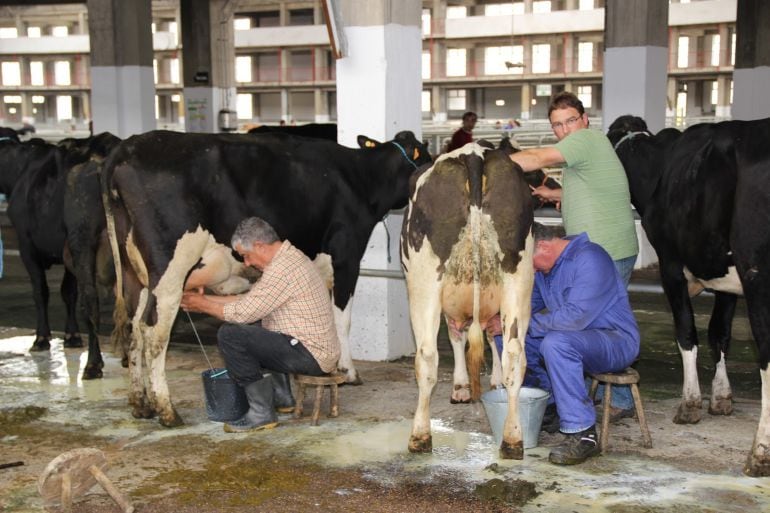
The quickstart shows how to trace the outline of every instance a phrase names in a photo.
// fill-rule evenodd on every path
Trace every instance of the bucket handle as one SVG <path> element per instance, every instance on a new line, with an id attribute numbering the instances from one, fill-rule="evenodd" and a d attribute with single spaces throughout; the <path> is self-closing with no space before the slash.
<path id="1" fill-rule="evenodd" d="M 200 346 L 208 365 L 212 372 L 215 371 L 208 357 L 204 347 L 189 313 L 187 310 L 184 310 L 192 327 L 193 331 L 198 342 Z M 211 376 L 212 378 L 220 375 L 228 371 L 223 370 L 223 371 Z"/>

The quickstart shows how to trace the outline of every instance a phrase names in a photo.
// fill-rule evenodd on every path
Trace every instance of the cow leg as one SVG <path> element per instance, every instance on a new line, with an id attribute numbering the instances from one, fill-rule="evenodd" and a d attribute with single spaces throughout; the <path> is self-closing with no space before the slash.
<path id="1" fill-rule="evenodd" d="M 503 274 L 503 292 L 501 306 L 501 321 L 503 328 L 502 376 L 508 395 L 508 410 L 503 430 L 503 438 L 500 448 L 500 457 L 504 459 L 523 459 L 523 439 L 518 410 L 518 397 L 526 370 L 525 339 L 531 314 L 531 298 L 534 276 L 534 269 L 530 263 L 534 249 L 534 241 L 530 235 L 527 240 L 522 260 L 514 275 Z"/>
<path id="2" fill-rule="evenodd" d="M 408 447 L 411 453 L 432 452 L 432 441 L 430 421 L 430 401 L 437 378 L 438 364 L 437 339 L 440 322 L 441 309 L 440 300 L 440 283 L 436 277 L 436 281 L 429 283 L 419 283 L 419 286 L 409 286 L 410 317 L 416 341 L 415 366 L 415 371 L 418 388 L 418 402 L 414 418 L 413 425 Z"/>
<path id="3" fill-rule="evenodd" d="M 350 331 L 353 297 L 351 296 L 346 305 L 344 310 L 340 310 L 334 303 L 333 307 L 334 319 L 341 350 L 340 359 L 338 363 L 338 370 L 346 375 L 346 384 L 357 385 L 361 385 L 363 382 L 354 366 L 350 349 L 349 335 Z"/>
<path id="4" fill-rule="evenodd" d="M 64 347 L 71 348 L 76 348 L 83 347 L 83 342 L 80 336 L 77 320 L 77 281 L 74 274 L 66 267 L 60 289 L 61 296 L 66 308 L 66 320 L 64 342 Z"/>
<path id="5" fill-rule="evenodd" d="M 709 339 L 713 360 L 715 364 L 715 373 L 712 383 L 711 397 L 708 412 L 713 415 L 729 415 L 733 412 L 732 394 L 726 367 L 726 357 L 728 353 L 731 336 L 731 330 L 737 299 L 736 295 L 717 292 L 715 296 L 715 300 L 708 331 Z"/>
<path id="6" fill-rule="evenodd" d="M 701 405 L 702 401 L 699 385 L 697 365 L 698 342 L 692 307 L 689 297 L 687 281 L 684 275 L 682 265 L 675 262 L 668 261 L 665 254 L 659 252 L 661 281 L 673 314 L 676 340 L 682 357 L 684 378 L 682 400 L 672 422 L 679 424 L 691 424 L 698 423 L 701 418 Z"/>
<path id="7" fill-rule="evenodd" d="M 141 327 L 144 333 L 145 343 L 144 351 L 149 383 L 148 392 L 150 403 L 159 416 L 160 424 L 166 427 L 176 427 L 182 425 L 183 421 L 176 411 L 171 401 L 165 374 L 165 364 L 170 330 L 160 329 L 163 325 L 160 321 L 164 314 L 159 311 L 159 324 L 153 327 Z M 171 324 L 175 318 L 176 310 L 171 318 Z"/>
<path id="8" fill-rule="evenodd" d="M 465 348 L 467 340 L 467 332 L 463 331 L 458 333 L 453 332 L 451 329 L 447 328 L 451 345 L 453 352 L 454 361 L 453 382 L 453 388 L 450 399 L 450 403 L 455 404 L 472 402 L 470 388 L 469 378 L 465 355 Z M 447 327 L 449 326 L 449 319 L 445 317 Z"/>
<path id="9" fill-rule="evenodd" d="M 129 348 L 128 362 L 129 374 L 129 405 L 132 406 L 132 415 L 136 418 L 152 418 L 155 413 L 148 400 L 144 384 L 143 372 L 144 348 L 144 340 L 145 334 L 142 329 L 131 329 L 131 340 Z M 133 326 L 138 326 L 140 316 L 146 305 L 147 301 L 148 289 L 144 288 L 140 293 L 136 312 L 134 316 Z"/>
<path id="10" fill-rule="evenodd" d="M 50 341 L 51 335 L 48 318 L 48 311 L 49 291 L 44 270 L 34 259 L 29 249 L 21 245 L 20 250 L 21 257 L 30 279 L 33 291 L 33 298 L 35 305 L 37 316 L 36 338 L 33 344 L 30 348 L 30 351 L 41 351 L 50 349 Z"/>
<path id="11" fill-rule="evenodd" d="M 496 389 L 503 385 L 502 376 L 501 360 L 496 346 L 494 337 L 490 335 L 486 335 L 488 344 L 490 347 L 492 355 L 492 373 L 490 379 L 490 389 Z"/>

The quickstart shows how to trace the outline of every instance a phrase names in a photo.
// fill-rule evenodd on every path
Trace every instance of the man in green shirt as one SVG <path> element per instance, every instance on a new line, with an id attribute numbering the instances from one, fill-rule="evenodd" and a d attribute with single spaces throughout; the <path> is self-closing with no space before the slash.
<path id="1" fill-rule="evenodd" d="M 600 131 L 589 128 L 589 121 L 581 101 L 571 92 L 562 92 L 554 97 L 549 107 L 548 115 L 553 131 L 559 142 L 553 146 L 529 149 L 509 155 L 511 159 L 526 172 L 548 167 L 564 166 L 562 177 L 562 189 L 549 189 L 543 185 L 533 189 L 532 194 L 540 199 L 557 203 L 561 208 L 564 227 L 568 236 L 587 232 L 590 241 L 598 244 L 608 252 L 627 288 L 638 252 L 638 244 L 630 199 L 628 181 L 623 167 L 607 137 Z M 633 400 L 628 386 L 616 388 L 612 397 L 613 415 L 616 419 L 633 414 Z"/>

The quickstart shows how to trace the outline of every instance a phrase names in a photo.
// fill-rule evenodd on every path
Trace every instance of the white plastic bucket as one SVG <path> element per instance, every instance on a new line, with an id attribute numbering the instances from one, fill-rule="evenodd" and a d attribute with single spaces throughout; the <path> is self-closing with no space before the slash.
<path id="1" fill-rule="evenodd" d="M 523 440 L 523 449 L 536 448 L 543 418 L 550 394 L 542 389 L 529 387 L 521 387 L 519 395 L 519 416 Z M 506 389 L 501 388 L 485 392 L 481 397 L 497 446 L 502 443 L 504 423 L 508 412 L 508 393 Z"/>

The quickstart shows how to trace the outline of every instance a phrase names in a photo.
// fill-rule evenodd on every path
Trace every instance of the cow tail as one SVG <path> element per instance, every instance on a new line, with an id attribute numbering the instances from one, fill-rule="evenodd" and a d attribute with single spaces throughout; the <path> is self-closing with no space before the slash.
<path id="1" fill-rule="evenodd" d="M 481 198 L 483 187 L 483 168 L 480 159 L 472 159 L 469 166 L 469 176 L 471 200 L 470 215 L 472 244 L 473 272 L 473 316 L 468 334 L 469 344 L 466 356 L 471 388 L 471 397 L 473 401 L 479 401 L 481 394 L 480 374 L 484 356 L 484 337 L 479 318 L 480 306 L 481 239 Z"/>
<path id="2" fill-rule="evenodd" d="M 130 342 L 128 311 L 125 302 L 123 287 L 123 274 L 114 216 L 110 203 L 111 173 L 112 166 L 102 165 L 101 170 L 102 199 L 106 220 L 107 230 L 116 274 L 115 287 L 115 306 L 113 312 L 114 329 L 111 336 L 114 350 L 120 351 L 123 361 L 127 360 Z"/>

